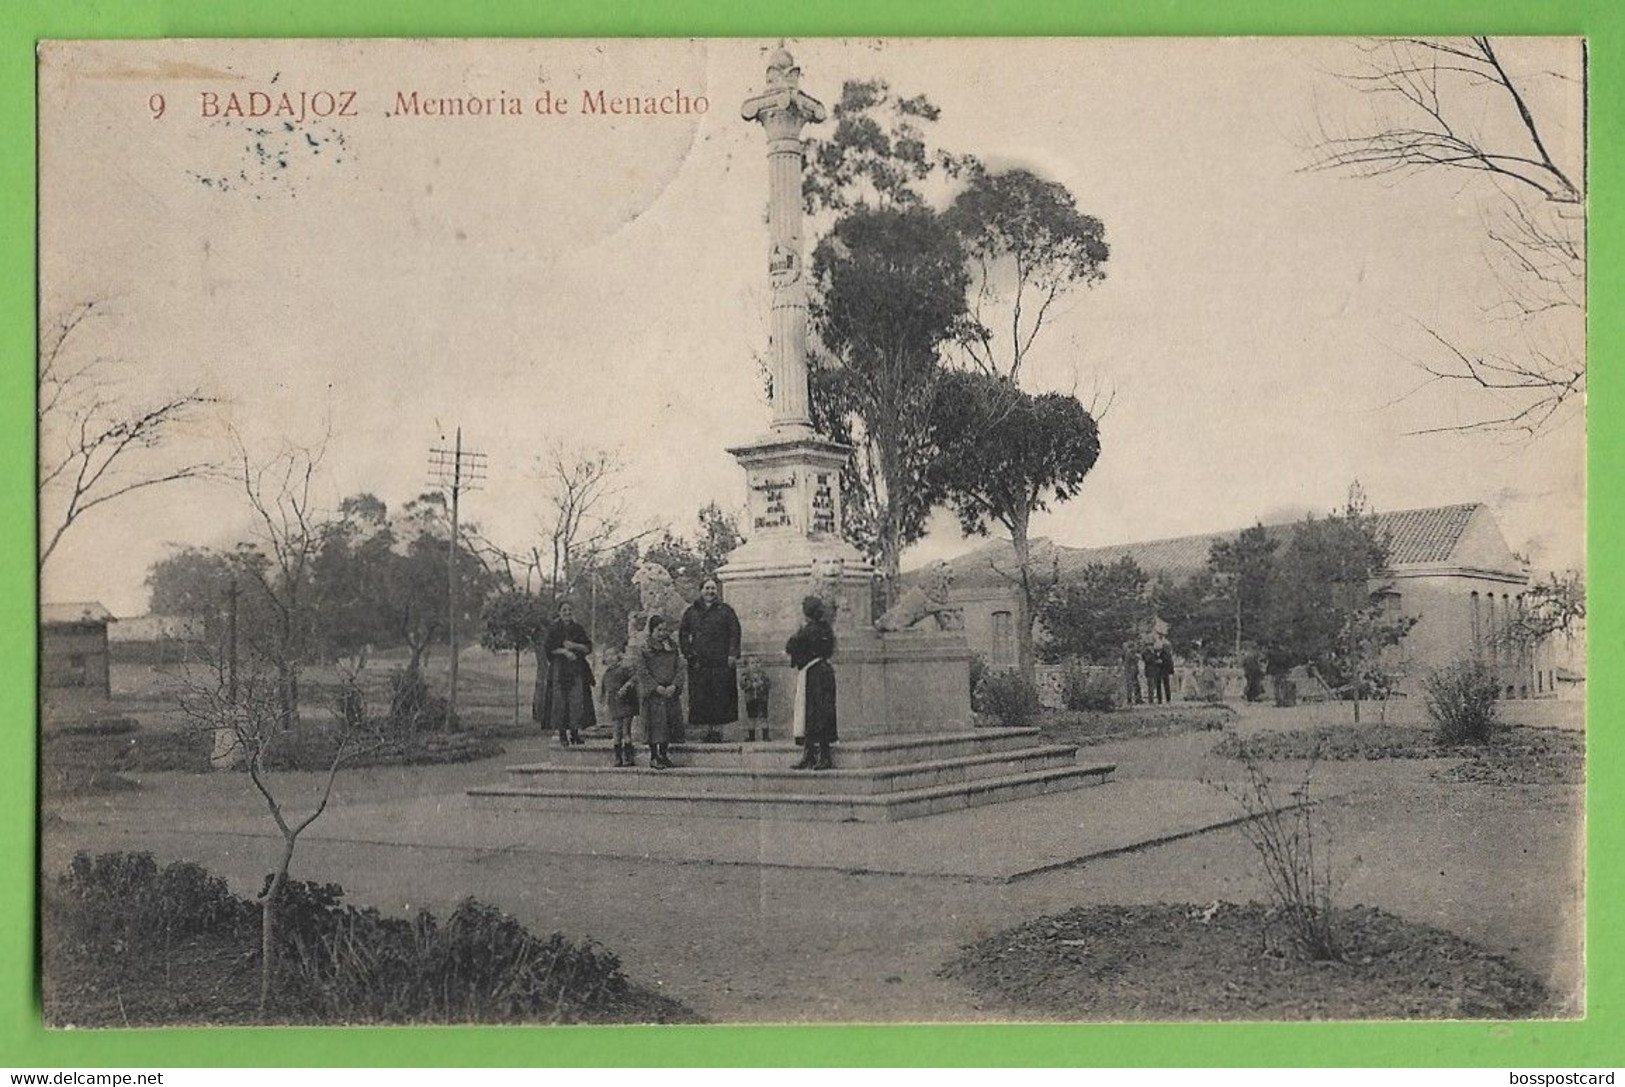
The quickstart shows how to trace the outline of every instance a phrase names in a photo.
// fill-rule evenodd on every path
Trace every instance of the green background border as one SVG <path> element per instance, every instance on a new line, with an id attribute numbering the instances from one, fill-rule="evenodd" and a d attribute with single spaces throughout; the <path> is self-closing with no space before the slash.
<path id="1" fill-rule="evenodd" d="M 747 0 L 679 0 L 615 9 L 599 0 L 488 0 L 472 11 L 446 0 L 283 0 L 245 4 L 208 0 L 9 0 L 0 22 L 0 429 L 0 874 L 0 1068 L 99 1066 L 362 1065 L 813 1064 L 1593 1066 L 1619 1062 L 1624 982 L 1619 818 L 1625 785 L 1613 706 L 1621 685 L 1612 671 L 1625 637 L 1619 612 L 1606 603 L 1621 596 L 1621 451 L 1625 430 L 1616 420 L 1625 403 L 1617 366 L 1625 309 L 1621 304 L 1625 136 L 1625 4 L 1584 2 L 1366 0 L 1320 5 L 1299 0 L 1192 3 L 945 2 L 781 0 L 775 12 Z M 654 36 L 1349 34 L 1586 34 L 1591 46 L 1590 509 L 1591 597 L 1602 605 L 1590 619 L 1589 750 L 1588 1018 L 1581 1022 L 1528 1024 L 1138 1025 L 840 1028 L 231 1029 L 46 1033 L 38 1024 L 33 968 L 35 586 L 33 399 L 34 319 L 34 42 L 51 37 Z"/>

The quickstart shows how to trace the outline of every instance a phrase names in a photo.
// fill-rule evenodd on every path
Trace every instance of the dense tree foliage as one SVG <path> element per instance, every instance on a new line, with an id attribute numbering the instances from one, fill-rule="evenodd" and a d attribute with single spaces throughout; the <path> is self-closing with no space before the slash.
<path id="1" fill-rule="evenodd" d="M 1054 575 L 1036 568 L 1031 555 L 1030 526 L 1033 515 L 1074 496 L 1099 457 L 1101 447 L 1097 423 L 1076 398 L 1058 393 L 1030 394 L 1007 379 L 970 371 L 949 371 L 939 380 L 932 420 L 933 446 L 938 452 L 928 471 L 929 488 L 955 511 L 965 535 L 986 535 L 992 527 L 1002 528 L 1013 542 L 1015 569 L 1002 572 L 1021 590 L 1030 618 L 1054 585 Z M 1033 659 L 1032 624 L 1018 625 L 1018 659 L 1023 672 L 1029 669 Z"/>
<path id="2" fill-rule="evenodd" d="M 919 207 L 902 210 L 860 208 L 845 215 L 814 251 L 812 266 L 817 295 L 813 305 L 813 324 L 827 355 L 818 389 L 825 403 L 821 416 L 830 436 L 851 443 L 864 490 L 846 498 L 870 527 L 872 552 L 888 586 L 896 584 L 903 548 L 923 534 L 926 517 L 937 500 L 930 487 L 930 469 L 937 454 L 931 421 L 942 369 L 940 356 L 964 317 L 967 275 L 958 241 L 936 213 Z"/>
<path id="3" fill-rule="evenodd" d="M 1126 557 L 1114 563 L 1091 563 L 1056 587 L 1042 603 L 1040 617 L 1048 636 L 1043 655 L 1052 661 L 1073 657 L 1101 665 L 1121 661 L 1125 643 L 1139 641 L 1144 635 L 1153 616 L 1150 594 L 1151 579 L 1132 558 Z"/>

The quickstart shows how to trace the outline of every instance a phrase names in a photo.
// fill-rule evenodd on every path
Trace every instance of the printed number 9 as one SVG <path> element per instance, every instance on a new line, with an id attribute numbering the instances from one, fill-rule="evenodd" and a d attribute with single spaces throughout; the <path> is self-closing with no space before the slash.
<path id="1" fill-rule="evenodd" d="M 155 93 L 150 96 L 147 104 L 152 114 L 154 120 L 161 118 L 165 112 L 166 104 L 165 97 L 161 94 Z"/>

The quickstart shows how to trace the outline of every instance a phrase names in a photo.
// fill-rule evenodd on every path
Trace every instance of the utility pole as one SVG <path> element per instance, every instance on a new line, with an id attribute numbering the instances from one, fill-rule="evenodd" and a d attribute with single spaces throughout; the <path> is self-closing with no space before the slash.
<path id="1" fill-rule="evenodd" d="M 239 583 L 237 578 L 234 574 L 230 579 L 228 591 L 228 639 L 227 646 L 228 698 L 229 704 L 235 709 L 238 699 L 238 629 Z"/>
<path id="2" fill-rule="evenodd" d="M 430 471 L 435 483 L 449 490 L 451 523 L 448 545 L 448 637 L 450 660 L 447 721 L 448 729 L 457 730 L 459 651 L 458 615 L 460 608 L 460 596 L 457 558 L 460 532 L 459 501 L 462 490 L 475 490 L 486 475 L 487 455 L 462 449 L 461 427 L 457 427 L 454 448 L 433 447 L 430 451 Z"/>

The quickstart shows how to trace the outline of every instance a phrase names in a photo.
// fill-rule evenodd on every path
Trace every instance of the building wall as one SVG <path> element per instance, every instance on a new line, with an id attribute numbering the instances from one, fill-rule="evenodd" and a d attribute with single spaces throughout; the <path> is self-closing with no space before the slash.
<path id="1" fill-rule="evenodd" d="M 1418 620 L 1398 650 L 1393 663 L 1404 675 L 1399 688 L 1413 695 L 1420 694 L 1422 680 L 1430 672 L 1476 655 L 1495 665 L 1503 696 L 1510 687 L 1513 697 L 1548 696 L 1550 687 L 1544 675 L 1537 684 L 1533 662 L 1527 655 L 1511 653 L 1494 644 L 1494 632 L 1503 628 L 1509 614 L 1515 614 L 1522 585 L 1502 576 L 1440 570 L 1413 575 L 1399 575 L 1391 582 L 1399 611 Z M 1014 666 L 1014 644 L 1001 664 L 996 615 L 1003 612 L 1019 623 L 1022 600 L 1014 589 L 955 591 L 954 602 L 964 610 L 966 639 L 972 650 L 994 666 Z M 1560 664 L 1555 660 L 1544 669 L 1554 674 Z M 1559 687 L 1569 692 L 1576 686 L 1572 681 Z"/>
<path id="2" fill-rule="evenodd" d="M 107 697 L 110 692 L 109 660 L 106 624 L 87 625 L 51 625 L 42 627 L 40 635 L 40 676 L 42 689 L 81 689 Z"/>
<path id="3" fill-rule="evenodd" d="M 1585 632 L 1583 624 L 1568 634 L 1559 633 L 1546 638 L 1536 648 L 1533 662 L 1537 697 L 1552 697 L 1567 701 L 1584 701 L 1586 668 L 1585 659 Z"/>
<path id="4" fill-rule="evenodd" d="M 1440 572 L 1394 578 L 1393 586 L 1400 596 L 1400 610 L 1418 620 L 1401 646 L 1399 656 L 1408 675 L 1400 687 L 1415 695 L 1428 672 L 1477 656 L 1494 667 L 1503 696 L 1530 697 L 1538 693 L 1529 655 L 1498 643 L 1509 619 L 1519 614 L 1523 584 L 1500 577 L 1464 572 Z"/>
<path id="5" fill-rule="evenodd" d="M 1024 613 L 1023 602 L 1019 591 L 1013 588 L 1001 589 L 956 590 L 951 594 L 954 605 L 962 608 L 965 622 L 964 636 L 973 653 L 982 657 L 991 667 L 1006 668 L 1015 667 L 1017 663 L 1017 632 Z"/>

